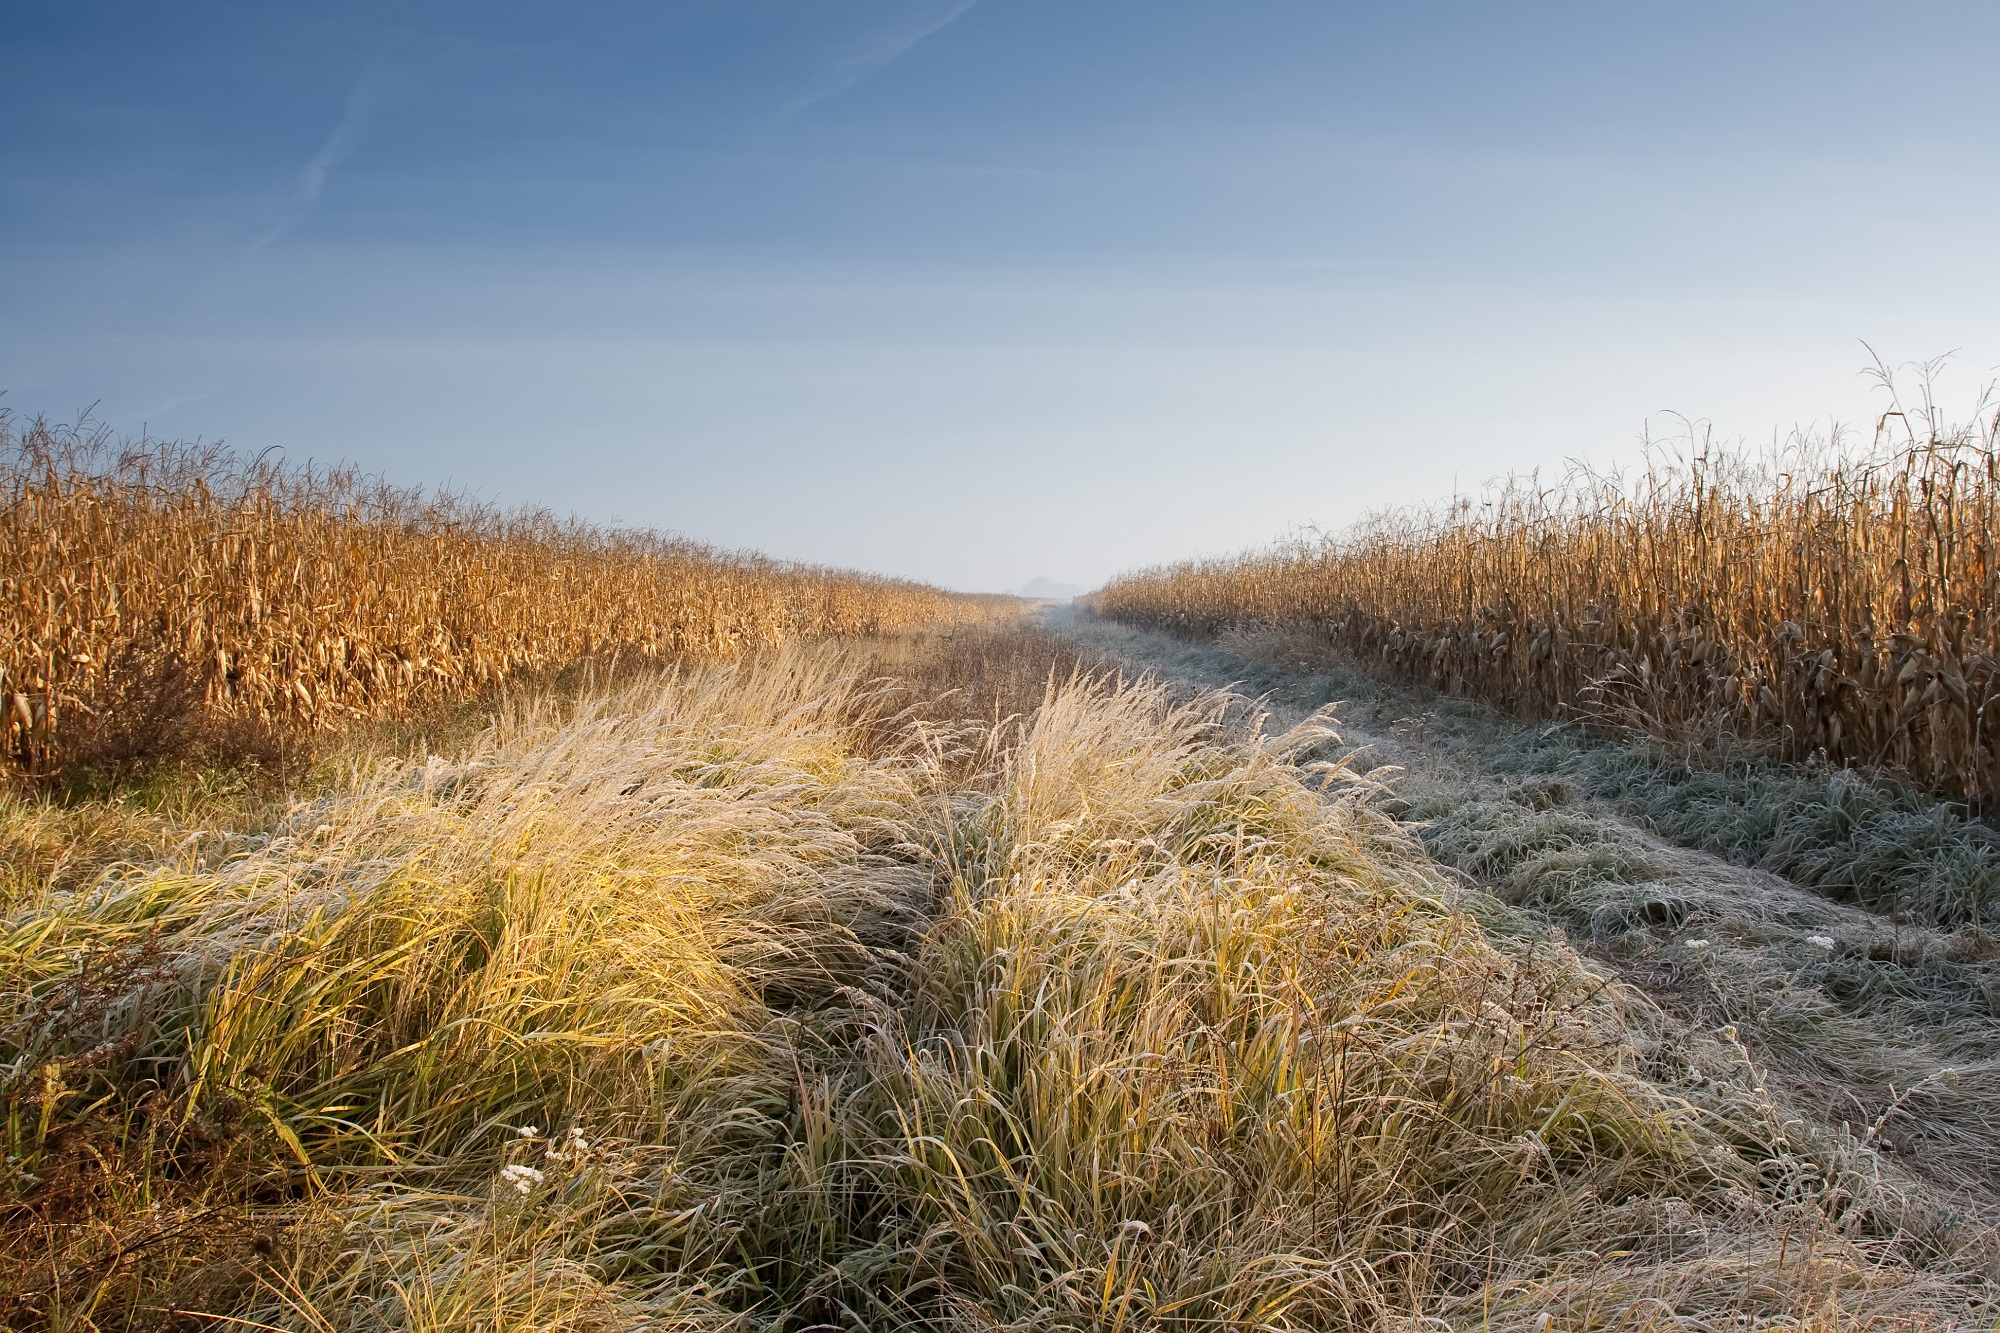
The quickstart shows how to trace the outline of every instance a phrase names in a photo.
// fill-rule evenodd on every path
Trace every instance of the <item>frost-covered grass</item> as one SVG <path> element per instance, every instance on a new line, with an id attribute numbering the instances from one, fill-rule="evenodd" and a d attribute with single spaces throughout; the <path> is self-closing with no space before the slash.
<path id="1" fill-rule="evenodd" d="M 1729 1042 L 1695 1039 L 1556 938 L 1505 933 L 1507 904 L 1466 890 L 1392 817 L 1316 716 L 1268 729 L 1240 698 L 1135 680 L 986 668 L 1008 656 L 1059 665 L 1045 640 L 1008 636 L 898 651 L 921 688 L 882 686 L 869 651 L 797 650 L 510 706 L 449 754 L 376 757 L 279 807 L 223 790 L 150 804 L 10 805 L 0 1020 L 8 1153 L 0 1252 L 10 1325 L 81 1329 L 230 1326 L 307 1330 L 790 1328 L 1495 1328 L 1956 1326 L 1991 1315 L 1982 1253 L 1904 1190 L 1875 1145 L 1794 1119 Z"/>

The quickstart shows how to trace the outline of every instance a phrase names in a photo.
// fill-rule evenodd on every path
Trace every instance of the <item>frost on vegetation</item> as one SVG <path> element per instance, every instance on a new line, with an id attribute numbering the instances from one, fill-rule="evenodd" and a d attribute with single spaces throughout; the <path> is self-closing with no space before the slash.
<path id="1" fill-rule="evenodd" d="M 1371 711 L 1396 745 L 1414 745 L 1505 779 L 1513 798 L 1553 812 L 1580 801 L 1601 801 L 1676 843 L 1779 874 L 1843 900 L 1946 927 L 2000 923 L 2000 825 L 1885 773 L 1818 762 L 1780 763 L 1738 747 L 1693 751 L 1645 739 L 1594 734 L 1574 724 L 1521 721 L 1452 696 L 1415 697 L 1359 669 L 1340 667 L 1334 677 L 1317 678 L 1315 700 L 1334 696 Z M 1225 679 L 1259 662 L 1284 661 L 1287 635 L 1264 631 L 1234 636 L 1239 655 L 1213 667 Z M 1283 693 L 1301 683 L 1295 673 L 1278 672 L 1260 683 Z"/>
<path id="2" fill-rule="evenodd" d="M 1488 752 L 1501 771 L 1570 781 L 1580 794 L 1609 802 L 1676 842 L 1766 870 L 1878 910 L 1904 912 L 1945 927 L 2000 920 L 2000 828 L 1888 777 L 1815 765 L 1782 765 L 1759 761 L 1724 764 L 1689 760 L 1644 743 L 1624 745 L 1596 742 L 1566 728 L 1522 733 L 1522 740 Z"/>
<path id="3" fill-rule="evenodd" d="M 884 735 L 856 675 L 831 654 L 791 653 L 643 684 L 571 707 L 516 705 L 460 756 L 366 771 L 300 816 L 338 831 L 308 848 L 284 837 L 206 871 L 171 863 L 114 870 L 90 896 L 24 908 L 5 928 L 31 986 L 5 994 L 7 1060 L 71 1080 L 43 1099 L 56 1131 L 94 1134 L 85 1107 L 140 1108 L 159 1086 L 180 1087 L 187 1161 L 251 1164 L 207 1181 L 253 1232 L 178 1251 L 180 1271 L 261 1275 L 176 1298 L 179 1307 L 266 1328 L 719 1329 L 748 1327 L 1251 1329 L 1558 1326 L 1576 1309 L 1798 1320 L 1830 1303 L 1859 1318 L 1970 1309 L 1962 1272 L 1911 1264 L 1839 1145 L 1801 1144 L 1758 1085 L 1708 1050 L 1674 1051 L 1627 994 L 1558 942 L 1494 944 L 1417 841 L 1371 806 L 1377 790 L 1335 761 L 1326 717 L 1271 736 L 1238 700 L 1137 682 L 1056 681 L 1030 716 L 964 736 Z M 8 1147 L 32 1171 L 61 1140 L 32 1134 Z"/>
<path id="4" fill-rule="evenodd" d="M 1357 671 L 1302 681 L 1294 675 L 1260 676 L 1241 653 L 1267 661 L 1260 635 L 1202 648 L 1092 620 L 1078 630 L 1085 641 L 1144 660 L 1173 661 L 1200 678 L 1250 678 L 1307 706 L 1333 696 L 1359 725 L 1357 761 L 1403 769 L 1379 807 L 1408 822 L 1432 854 L 1465 877 L 1449 900 L 1477 916 L 1493 940 L 1512 950 L 1567 936 L 1642 985 L 1660 990 L 1674 1017 L 1630 1012 L 1644 1068 L 1732 1123 L 1747 1112 L 1736 1100 L 1744 1092 L 1779 1099 L 1754 1117 L 1796 1138 L 1827 1135 L 1836 1143 L 1814 1160 L 1857 1161 L 1837 1143 L 1878 1119 L 1898 1132 L 1876 1135 L 1858 1159 L 1886 1190 L 1876 1224 L 1976 1266 L 1981 1230 L 2000 1218 L 2000 1137 L 1988 1112 L 2000 1089 L 2000 946 L 1975 923 L 1939 930 L 1914 911 L 1886 921 L 1859 903 L 1665 842 L 1624 816 L 1636 813 L 1661 836 L 1692 841 L 1646 814 L 1637 796 L 1698 792 L 1724 808 L 1788 802 L 1796 809 L 1893 793 L 1891 785 L 1805 768 L 1738 765 L 1733 775 L 1699 768 L 1650 748 L 1592 742 L 1570 727 L 1522 726 L 1461 700 L 1412 698 Z M 1976 853 L 1985 826 L 1939 818 L 1927 821 Z M 1972 881 L 1946 879 L 1925 903 L 1964 899 Z M 1741 1030 L 1742 1038 L 1717 1038 L 1714 1024 Z"/>

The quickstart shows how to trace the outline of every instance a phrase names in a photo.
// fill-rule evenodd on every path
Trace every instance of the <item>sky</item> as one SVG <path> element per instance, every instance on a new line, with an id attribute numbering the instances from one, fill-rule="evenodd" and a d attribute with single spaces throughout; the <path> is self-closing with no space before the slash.
<path id="1" fill-rule="evenodd" d="M 974 590 L 1014 589 L 1036 576 L 1091 587 L 1125 568 L 1236 549 L 1576 459 L 1614 467 L 1692 418 L 1754 445 L 1800 424 L 1875 421 L 1864 340 L 1893 363 L 1955 352 L 1946 402 L 1969 401 L 2000 360 L 2000 5 L 1977 3 L 1533 3 L 987 0 L 184 3 L 0 0 L 0 406 L 69 420 L 86 407 L 111 427 L 377 470 L 392 479 Z"/>

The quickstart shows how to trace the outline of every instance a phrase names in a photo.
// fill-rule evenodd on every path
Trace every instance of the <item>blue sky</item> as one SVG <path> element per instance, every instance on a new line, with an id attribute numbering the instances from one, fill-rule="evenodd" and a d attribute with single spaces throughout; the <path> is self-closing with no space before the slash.
<path id="1" fill-rule="evenodd" d="M 1089 585 L 1124 567 L 1245 545 L 1564 460 L 1627 461 L 1679 411 L 1755 441 L 1796 422 L 1869 416 L 1861 338 L 1897 360 L 1959 350 L 1959 396 L 2000 360 L 2000 7 L 1989 3 L 1356 4 L 886 0 L 864 3 L 103 4 L 6 1 L 0 8 L 0 403 L 66 417 L 89 403 L 114 426 L 358 463 L 391 476 L 807 558 L 990 590 L 1042 575 Z"/>

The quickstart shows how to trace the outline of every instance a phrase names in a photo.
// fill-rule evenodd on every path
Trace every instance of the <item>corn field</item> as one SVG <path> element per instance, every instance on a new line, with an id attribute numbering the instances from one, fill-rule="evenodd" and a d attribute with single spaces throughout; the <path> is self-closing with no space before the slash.
<path id="1" fill-rule="evenodd" d="M 1305 633 L 1324 650 L 1375 665 L 1396 679 L 1474 696 L 1508 710 L 1634 727 L 1676 742 L 1750 741 L 1784 756 L 1888 768 L 1946 796 L 1993 809 L 2000 777 L 2000 419 L 1886 441 L 1892 411 L 1878 427 L 1876 445 L 1859 458 L 1835 442 L 1803 443 L 1763 461 L 1710 453 L 1650 469 L 1635 482 L 1579 471 L 1551 490 L 1515 480 L 1481 503 L 1376 517 L 1343 536 L 1141 571 L 1115 580 L 1094 598 L 1098 612 L 1132 624 L 1196 635 L 1249 626 Z"/>
<path id="2" fill-rule="evenodd" d="M 720 551 L 659 533 L 600 529 L 540 512 L 505 512 L 448 495 L 398 489 L 353 471 L 303 470 L 240 460 L 216 448 L 158 443 L 112 447 L 103 430 L 0 417 L 0 745 L 17 768 L 45 773 L 102 751 L 160 748 L 144 728 L 171 725 L 177 714 L 246 721 L 287 732 L 313 732 L 352 718 L 392 716 L 415 705 L 601 654 L 711 658 L 817 636 L 877 634 L 1004 614 L 1012 600 L 961 596 L 919 584 Z"/>

